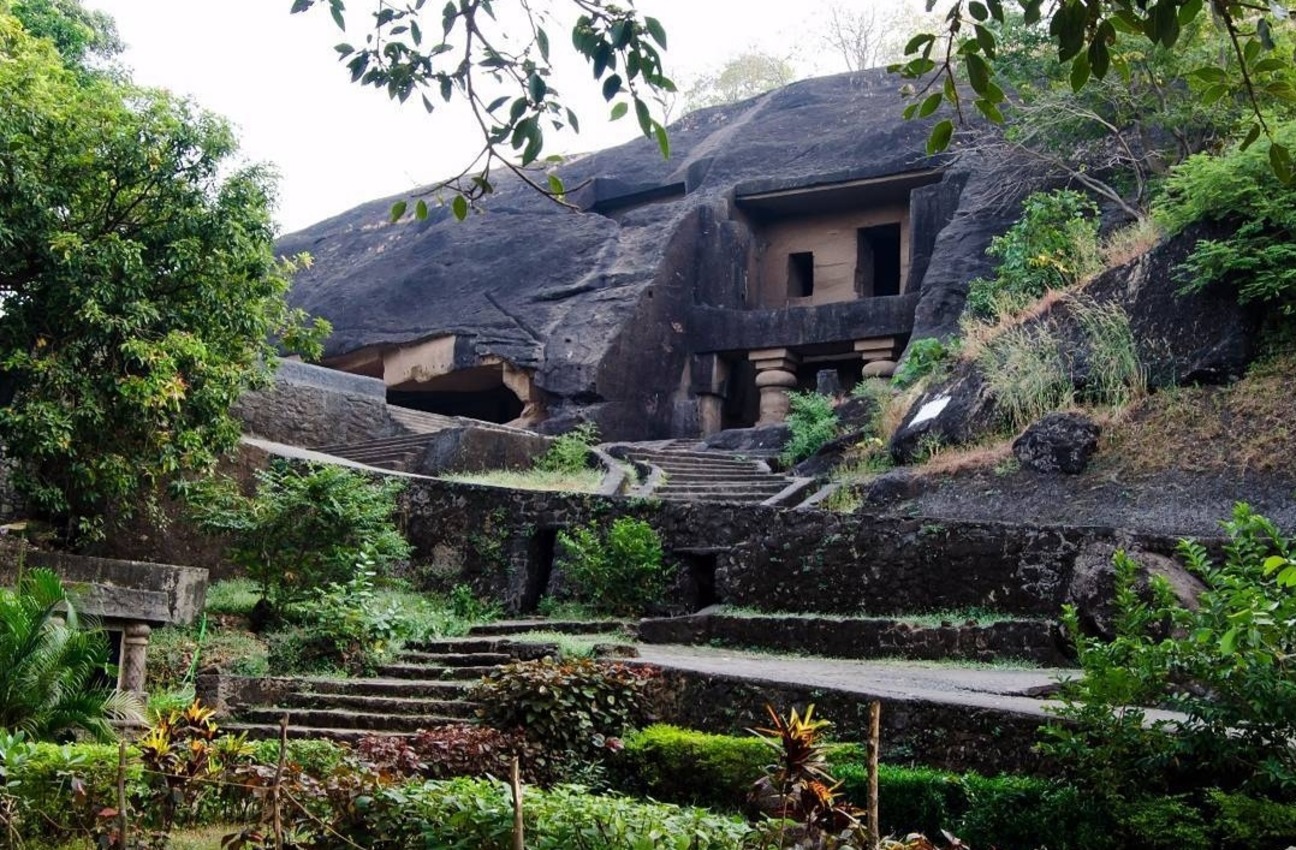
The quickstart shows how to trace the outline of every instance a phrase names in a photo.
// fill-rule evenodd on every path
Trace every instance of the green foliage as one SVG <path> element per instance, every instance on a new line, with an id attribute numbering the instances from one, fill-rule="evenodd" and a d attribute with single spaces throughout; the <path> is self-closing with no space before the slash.
<path id="1" fill-rule="evenodd" d="M 449 605 L 454 616 L 468 622 L 485 622 L 498 616 L 499 608 L 497 604 L 480 599 L 469 584 L 457 584 L 452 588 L 449 598 Z"/>
<path id="2" fill-rule="evenodd" d="M 742 819 L 672 805 L 590 794 L 584 787 L 564 786 L 550 790 L 528 789 L 524 798 L 525 832 L 530 850 L 622 850 L 629 848 L 672 850 L 733 850 L 750 829 Z M 389 789 L 376 797 L 362 824 L 365 836 L 374 836 L 372 850 L 401 850 L 413 846 L 431 850 L 505 850 L 512 848 L 512 804 L 507 784 L 501 782 L 464 778 Z"/>
<path id="3" fill-rule="evenodd" d="M 883 764 L 880 768 L 880 806 L 882 834 L 904 835 L 917 831 L 933 836 L 946 829 L 976 847 L 998 847 L 1007 850 L 1033 850 L 1040 845 L 1040 836 L 1048 836 L 1048 846 L 1071 850 L 1116 850 L 1112 821 L 1105 807 L 1080 790 L 1036 778 L 1011 776 L 989 777 Z M 704 805 L 722 811 L 744 810 L 754 782 L 764 773 L 770 749 L 755 738 L 707 734 L 658 724 L 627 736 L 624 749 L 611 764 L 619 788 L 670 802 Z M 839 794 L 857 806 L 867 803 L 867 774 L 863 747 L 837 744 L 826 753 L 831 774 L 841 782 Z"/>
<path id="4" fill-rule="evenodd" d="M 0 730 L 22 731 L 34 739 L 45 740 L 78 730 L 102 741 L 116 738 L 110 720 L 139 721 L 143 716 L 143 707 L 134 695 L 115 691 L 115 684 L 105 680 L 113 670 L 108 664 L 108 644 L 103 632 L 83 624 L 74 604 L 56 574 L 46 568 L 23 572 L 16 590 L 0 588 Z"/>
<path id="5" fill-rule="evenodd" d="M 324 739 L 312 739 L 290 738 L 287 743 L 286 764 L 295 766 L 310 776 L 318 778 L 326 777 L 340 767 L 348 756 L 349 750 L 334 742 Z M 253 743 L 252 757 L 255 762 L 267 765 L 274 765 L 278 763 L 280 748 L 278 739 L 268 739 Z"/>
<path id="6" fill-rule="evenodd" d="M 180 689 L 188 680 L 193 669 L 214 666 L 232 675 L 263 676 L 268 672 L 267 648 L 264 642 L 248 632 L 235 629 L 212 628 L 202 633 L 192 628 L 169 626 L 153 631 L 149 643 L 146 688 L 151 691 Z"/>
<path id="7" fill-rule="evenodd" d="M 236 578 L 218 581 L 208 586 L 204 609 L 207 614 L 217 614 L 249 616 L 262 596 L 255 583 L 249 579 Z"/>
<path id="8" fill-rule="evenodd" d="M 1083 299 L 1072 300 L 1072 312 L 1085 338 L 1087 370 L 1082 396 L 1087 402 L 1121 409 L 1146 391 L 1146 374 L 1140 358 L 1129 317 L 1120 304 L 1115 302 L 1099 304 Z"/>
<path id="9" fill-rule="evenodd" d="M 932 337 L 911 342 L 906 351 L 904 361 L 892 377 L 892 385 L 899 389 L 907 389 L 943 366 L 949 359 L 953 352 L 938 338 Z"/>
<path id="10" fill-rule="evenodd" d="M 1009 427 L 1016 429 L 1024 427 L 1047 413 L 1069 406 L 1075 398 L 1068 358 L 1059 337 L 1046 324 L 1016 326 L 991 339 L 978 355 L 977 362 L 995 398 L 999 415 Z"/>
<path id="11" fill-rule="evenodd" d="M 1270 130 L 1263 113 L 1266 105 L 1296 101 L 1290 80 L 1292 65 L 1278 36 L 1290 17 L 1281 5 L 1266 6 L 1235 0 L 1206 4 L 1196 0 L 1167 0 L 1153 4 L 1140 0 L 1102 0 L 1047 4 L 1039 0 L 1018 0 L 1024 26 L 1041 28 L 1039 39 L 1057 57 L 1046 76 L 1066 81 L 1075 92 L 1107 79 L 1109 73 L 1129 86 L 1132 62 L 1151 49 L 1182 50 L 1181 37 L 1205 19 L 1204 8 L 1225 36 L 1215 51 L 1201 56 L 1201 65 L 1181 76 L 1192 79 L 1205 106 L 1238 101 L 1251 115 L 1248 145 Z M 1001 50 L 995 30 L 1016 14 L 1009 3 L 959 0 L 949 8 L 942 32 L 917 34 L 906 47 L 907 61 L 891 68 L 907 78 L 928 83 L 907 87 L 915 100 L 905 111 L 905 118 L 925 118 L 935 113 L 943 103 L 953 106 L 961 118 L 965 84 L 973 91 L 976 110 L 993 123 L 1004 123 L 1005 86 L 996 76 Z M 950 146 L 954 123 L 947 118 L 934 126 L 928 140 L 928 153 L 936 153 Z M 1289 183 L 1293 166 L 1287 146 L 1275 144 L 1271 158 L 1274 174 Z M 1164 75 L 1149 80 L 1163 99 L 1170 80 Z M 1013 57 L 1002 63 L 1011 67 Z"/>
<path id="12" fill-rule="evenodd" d="M 0 286 L 5 306 L 0 321 L 0 441 L 19 464 L 14 479 L 33 507 L 65 523 L 70 533 L 92 536 L 102 533 L 105 512 L 127 515 L 141 497 L 177 474 L 209 471 L 218 455 L 235 447 L 241 431 L 229 408 L 243 391 L 268 379 L 275 337 L 312 354 L 327 326 L 306 327 L 304 315 L 285 304 L 293 264 L 277 262 L 273 252 L 272 181 L 264 168 L 235 169 L 236 143 L 228 124 L 161 90 L 137 88 L 112 76 L 70 71 L 50 40 L 35 39 L 8 12 L 0 12 L 0 141 L 5 173 L 0 211 Z M 71 45 L 54 27 L 73 3 L 25 3 L 41 33 Z"/>
<path id="13" fill-rule="evenodd" d="M 1199 544 L 1183 542 L 1180 553 L 1207 586 L 1195 611 L 1178 605 L 1163 579 L 1153 579 L 1149 598 L 1137 591 L 1135 565 L 1123 555 L 1117 557 L 1116 638 L 1109 643 L 1082 635 L 1075 610 L 1066 611 L 1066 621 L 1073 634 L 1085 678 L 1067 687 L 1059 714 L 1068 724 L 1049 727 L 1046 752 L 1058 759 L 1077 783 L 1097 794 L 1134 800 L 1142 793 L 1198 791 L 1211 786 L 1277 795 L 1296 784 L 1296 757 L 1289 744 L 1296 732 L 1296 678 L 1290 663 L 1296 639 L 1288 625 L 1296 620 L 1296 547 L 1271 522 L 1240 504 L 1224 526 L 1229 538 L 1222 563 L 1213 562 Z M 1132 706 L 1166 706 L 1187 715 L 1182 722 L 1149 719 L 1145 710 Z"/>
<path id="14" fill-rule="evenodd" d="M 557 538 L 562 550 L 562 570 L 566 579 L 565 592 L 575 601 L 586 605 L 593 611 L 601 614 L 628 615 L 640 614 L 661 603 L 670 586 L 673 573 L 664 565 L 662 544 L 656 531 L 645 521 L 622 517 L 613 521 L 604 533 L 597 524 L 560 531 Z"/>
<path id="15" fill-rule="evenodd" d="M 391 600 L 380 600 L 375 589 L 372 562 L 365 561 L 358 565 L 349 581 L 332 583 L 322 588 L 315 588 L 309 597 L 295 608 L 292 615 L 302 625 L 306 644 L 297 657 L 303 668 L 287 672 L 302 672 L 310 669 L 312 660 L 356 674 L 372 674 L 378 665 L 390 657 L 398 641 L 408 635 L 401 605 Z"/>
<path id="16" fill-rule="evenodd" d="M 565 474 L 578 474 L 589 468 L 590 456 L 590 448 L 599 442 L 598 428 L 593 423 L 582 423 L 572 430 L 556 438 L 552 446 L 535 461 L 534 467 L 536 471 Z"/>
<path id="17" fill-rule="evenodd" d="M 780 460 L 787 465 L 792 465 L 811 456 L 827 443 L 837 436 L 839 423 L 830 397 L 813 392 L 794 392 L 789 394 L 790 410 L 786 421 L 792 433 L 780 456 Z"/>
<path id="18" fill-rule="evenodd" d="M 1230 236 L 1200 241 L 1180 269 L 1186 291 L 1198 291 L 1217 283 L 1236 287 L 1240 303 L 1260 302 L 1280 307 L 1288 316 L 1296 312 L 1296 240 L 1291 236 L 1296 226 L 1296 186 L 1275 182 L 1267 155 L 1261 145 L 1244 149 L 1236 147 L 1219 156 L 1196 155 L 1175 168 L 1166 182 L 1166 192 L 1154 209 L 1158 221 L 1173 233 L 1195 222 L 1219 222 L 1236 229 Z M 1296 145 L 1296 123 L 1288 122 L 1276 127 L 1277 138 Z"/>
<path id="19" fill-rule="evenodd" d="M 393 522 L 397 495 L 404 485 L 391 477 L 374 479 L 339 466 L 278 463 L 257 473 L 258 484 L 255 496 L 244 496 L 228 481 L 204 481 L 191 485 L 187 495 L 198 522 L 205 528 L 233 536 L 228 556 L 259 584 L 262 593 L 281 607 L 302 598 L 307 589 L 352 580 L 356 565 L 367 559 L 377 570 L 409 556 L 410 548 Z"/>
<path id="20" fill-rule="evenodd" d="M 1098 264 L 1097 207 L 1083 194 L 1068 189 L 1047 193 L 1033 193 L 1023 201 L 1022 215 L 1006 233 L 993 238 L 987 253 L 999 260 L 994 279 L 976 278 L 969 285 L 967 308 L 976 317 L 989 320 L 1020 310 L 1053 289 L 1065 289 L 1095 270 Z"/>
<path id="21" fill-rule="evenodd" d="M 545 658 L 534 661 L 516 662 L 493 671 L 473 689 L 473 699 L 481 705 L 480 713 L 487 723 L 501 729 L 522 728 L 528 737 L 554 754 L 569 754 L 584 757 L 600 754 L 605 748 L 608 739 L 619 736 L 644 719 L 647 711 L 648 688 L 658 674 L 653 668 L 578 659 L 560 661 Z"/>

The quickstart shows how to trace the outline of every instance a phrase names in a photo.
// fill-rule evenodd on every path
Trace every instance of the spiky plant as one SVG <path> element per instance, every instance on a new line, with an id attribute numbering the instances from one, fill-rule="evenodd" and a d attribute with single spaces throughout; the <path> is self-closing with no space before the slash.
<path id="1" fill-rule="evenodd" d="M 35 569 L 22 574 L 17 590 L 0 589 L 0 729 L 22 731 L 37 740 L 51 740 L 79 730 L 100 741 L 115 739 L 112 720 L 137 722 L 143 719 L 143 706 L 137 695 L 119 692 L 99 678 L 108 668 L 108 645 L 104 632 L 83 622 L 59 577 L 48 569 Z"/>
<path id="2" fill-rule="evenodd" d="M 778 760 L 767 768 L 766 775 L 756 783 L 755 794 L 762 797 L 775 796 L 777 816 L 811 828 L 837 831 L 859 828 L 860 811 L 839 798 L 837 790 L 841 784 L 828 771 L 827 749 L 822 738 L 832 724 L 828 721 L 814 718 L 814 705 L 808 705 L 802 715 L 794 707 L 786 717 L 781 715 L 768 703 L 765 708 L 772 722 L 769 727 L 749 730 L 778 753 Z"/>

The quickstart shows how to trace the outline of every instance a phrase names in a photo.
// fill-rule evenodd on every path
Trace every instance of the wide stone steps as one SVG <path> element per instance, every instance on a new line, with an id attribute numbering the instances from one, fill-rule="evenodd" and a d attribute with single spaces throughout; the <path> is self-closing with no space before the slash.
<path id="1" fill-rule="evenodd" d="M 297 692 L 288 695 L 279 701 L 281 705 L 292 710 L 311 709 L 324 706 L 329 708 L 363 712 L 375 712 L 397 715 L 431 715 L 467 719 L 475 717 L 476 704 L 462 699 L 431 699 L 419 697 L 387 696 L 364 694 L 335 694 L 323 695 Z"/>
<path id="2" fill-rule="evenodd" d="M 782 503 L 800 499 L 801 479 L 773 473 L 765 462 L 732 453 L 700 451 L 667 443 L 633 444 L 614 444 L 607 449 L 616 457 L 652 467 L 654 472 L 643 486 L 631 495 L 657 497 L 669 500 L 706 502 L 753 503 Z"/>
<path id="3" fill-rule="evenodd" d="M 339 743 L 354 745 L 366 738 L 379 734 L 392 737 L 412 737 L 417 730 L 404 731 L 386 730 L 380 732 L 358 728 L 313 727 L 302 728 L 290 713 L 289 738 L 294 739 L 327 740 Z M 274 739 L 279 737 L 280 729 L 277 718 L 274 723 L 227 722 L 221 725 L 221 730 L 233 735 L 244 734 L 250 740 Z"/>
<path id="4" fill-rule="evenodd" d="M 581 621 L 546 620 L 542 619 L 518 619 L 520 620 L 498 621 L 475 626 L 469 631 L 470 637 L 492 637 L 514 635 L 535 631 L 554 632 L 573 635 L 615 634 L 633 628 L 633 622 L 622 620 Z"/>
<path id="5" fill-rule="evenodd" d="M 292 708 L 285 706 L 250 708 L 241 713 L 240 720 L 248 724 L 259 725 L 277 724 L 286 713 L 289 717 L 290 727 L 297 729 L 347 729 L 373 733 L 402 732 L 410 733 L 437 726 L 464 722 L 464 717 L 433 714 L 396 714 L 374 711 L 358 711 L 339 708 Z"/>
<path id="6" fill-rule="evenodd" d="M 355 679 L 301 679 L 296 693 L 312 696 L 337 696 L 370 695 L 388 697 L 419 698 L 435 701 L 461 700 L 472 683 L 458 680 L 420 680 L 400 678 L 359 678 Z"/>
<path id="7" fill-rule="evenodd" d="M 378 667 L 379 674 L 385 677 L 424 680 L 477 680 L 490 673 L 497 665 L 492 664 L 479 666 L 458 666 L 439 668 L 419 663 L 407 663 L 399 662 Z"/>

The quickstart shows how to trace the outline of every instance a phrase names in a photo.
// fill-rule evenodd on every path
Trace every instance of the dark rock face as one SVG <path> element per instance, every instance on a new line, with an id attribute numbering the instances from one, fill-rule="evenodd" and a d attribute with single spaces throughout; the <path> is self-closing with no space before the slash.
<path id="1" fill-rule="evenodd" d="M 1083 414 L 1071 412 L 1049 414 L 1029 427 L 1013 444 L 1013 453 L 1023 467 L 1042 473 L 1055 473 L 1078 474 L 1084 470 L 1090 458 L 1096 450 L 1101 429 L 1093 420 Z"/>
<path id="2" fill-rule="evenodd" d="M 608 439 L 653 438 L 699 434 L 698 398 L 680 379 L 694 355 L 775 347 L 823 337 L 843 340 L 942 333 L 954 325 L 968 277 L 985 267 L 984 249 L 1002 222 L 982 214 L 973 163 L 954 164 L 911 193 L 912 269 L 906 294 L 792 309 L 758 310 L 749 292 L 762 224 L 735 206 L 734 195 L 819 187 L 932 169 L 947 163 L 925 155 L 926 122 L 904 122 L 896 81 L 880 70 L 804 81 L 740 104 L 695 112 L 671 126 L 672 160 L 663 161 L 654 143 L 644 140 L 573 159 L 559 170 L 567 186 L 589 185 L 572 197 L 588 211 L 574 214 L 538 196 L 515 180 L 501 178 L 483 214 L 460 223 L 439 207 L 423 222 L 388 223 L 391 199 L 375 201 L 281 239 L 277 249 L 286 254 L 309 250 L 316 263 L 296 278 L 291 301 L 334 323 L 325 358 L 454 335 L 457 362 L 497 358 L 534 376 L 545 409 L 560 422 L 595 421 Z"/>
<path id="3" fill-rule="evenodd" d="M 708 436 L 701 444 L 707 449 L 736 452 L 749 452 L 759 454 L 773 454 L 779 452 L 791 437 L 791 428 L 784 424 L 742 429 L 730 429 Z"/>
<path id="4" fill-rule="evenodd" d="M 1087 633 L 1109 640 L 1115 638 L 1114 615 L 1115 570 L 1113 559 L 1119 547 L 1107 542 L 1092 542 L 1077 554 L 1066 600 L 1077 607 L 1081 626 Z M 1129 557 L 1140 566 L 1136 587 L 1140 594 L 1148 597 L 1151 577 L 1166 579 L 1180 604 L 1194 610 L 1198 604 L 1198 597 L 1206 588 L 1204 584 L 1173 559 L 1166 556 L 1134 547 L 1126 550 Z"/>
<path id="5" fill-rule="evenodd" d="M 1224 286 L 1198 293 L 1181 294 L 1175 271 L 1201 239 L 1220 235 L 1218 231 L 1195 227 L 1157 246 L 1145 254 L 1094 279 L 1080 296 L 1097 306 L 1118 305 L 1129 318 L 1136 349 L 1151 388 L 1185 383 L 1227 381 L 1239 377 L 1254 357 L 1262 315 L 1256 308 L 1238 306 L 1234 293 Z M 904 424 L 893 436 L 890 453 L 898 463 L 909 463 L 920 456 L 923 442 L 939 441 L 941 445 L 965 445 L 989 434 L 1001 424 L 994 397 L 975 362 L 960 362 L 949 377 L 924 394 L 911 408 Z M 1083 395 L 1092 367 L 1093 353 L 1078 317 L 1074 298 L 1062 298 L 1024 325 L 1029 328 L 1047 325 L 1060 342 L 1077 395 Z M 935 294 L 924 290 L 925 304 Z"/>
<path id="6" fill-rule="evenodd" d="M 957 370 L 955 375 L 924 395 L 913 405 L 901 427 L 892 435 L 890 451 L 896 463 L 906 464 L 922 459 L 935 447 L 968 444 L 997 426 L 997 418 L 993 397 L 983 376 L 973 366 Z"/>
<path id="7" fill-rule="evenodd" d="M 491 470 L 525 470 L 532 467 L 536 459 L 552 446 L 552 439 L 536 435 L 476 427 L 465 427 L 441 432 L 432 436 L 414 471 L 427 475 L 479 472 Z"/>

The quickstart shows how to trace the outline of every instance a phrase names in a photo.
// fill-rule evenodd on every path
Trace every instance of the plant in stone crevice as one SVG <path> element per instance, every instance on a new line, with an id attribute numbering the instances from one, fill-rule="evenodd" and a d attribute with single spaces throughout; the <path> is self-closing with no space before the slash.
<path id="1" fill-rule="evenodd" d="M 564 596 L 587 606 L 595 613 L 617 615 L 642 614 L 663 602 L 673 579 L 673 571 L 665 564 L 662 543 L 656 531 L 647 522 L 621 516 L 604 529 L 596 523 L 559 532 L 557 539 L 560 547 L 561 569 L 566 580 Z"/>
<path id="2" fill-rule="evenodd" d="M 779 458 L 785 465 L 792 465 L 811 456 L 837 436 L 839 424 L 831 397 L 813 392 L 794 392 L 789 395 L 790 409 L 787 420 L 791 435 Z"/>
<path id="3" fill-rule="evenodd" d="M 583 472 L 589 467 L 590 448 L 598 444 L 600 438 L 597 426 L 591 423 L 582 423 L 570 431 L 556 438 L 550 448 L 534 461 L 534 469 L 541 472 L 572 474 Z"/>
<path id="4" fill-rule="evenodd" d="M 938 338 L 932 337 L 911 342 L 906 350 L 903 362 L 892 377 L 891 384 L 898 389 L 906 389 L 914 385 L 924 378 L 934 373 L 948 362 L 955 352 Z"/>

